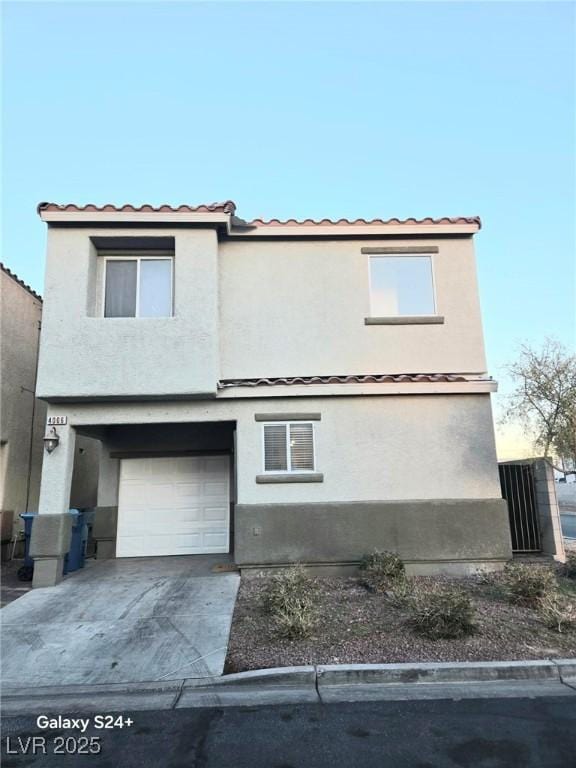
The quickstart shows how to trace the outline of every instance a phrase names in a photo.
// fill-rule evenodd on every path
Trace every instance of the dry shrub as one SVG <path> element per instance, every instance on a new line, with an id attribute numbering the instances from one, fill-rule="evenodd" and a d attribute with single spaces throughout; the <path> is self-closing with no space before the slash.
<path id="1" fill-rule="evenodd" d="M 309 637 L 316 625 L 317 621 L 313 611 L 309 607 L 302 605 L 298 605 L 290 610 L 277 612 L 274 617 L 275 628 L 278 636 L 289 639 L 300 639 Z"/>
<path id="2" fill-rule="evenodd" d="M 316 584 L 306 573 L 302 565 L 296 565 L 284 571 L 273 577 L 263 596 L 263 609 L 272 616 L 276 632 L 279 636 L 291 639 L 308 637 L 316 624 L 315 607 Z"/>
<path id="3" fill-rule="evenodd" d="M 416 579 L 407 577 L 397 581 L 387 593 L 389 600 L 394 607 L 401 608 L 409 608 L 414 602 L 420 600 L 424 591 Z"/>
<path id="4" fill-rule="evenodd" d="M 417 593 L 409 603 L 411 614 L 408 622 L 414 631 L 430 639 L 452 639 L 464 637 L 473 634 L 476 628 L 474 622 L 475 610 L 468 594 L 460 589 L 446 586 L 435 588 Z"/>
<path id="5" fill-rule="evenodd" d="M 517 563 L 513 563 L 505 568 L 503 582 L 507 595 L 511 602 L 521 605 L 537 608 L 542 600 L 553 595 L 557 590 L 557 583 L 553 572 L 548 568 Z"/>
<path id="6" fill-rule="evenodd" d="M 375 591 L 384 592 L 395 588 L 406 579 L 404 564 L 398 555 L 394 553 L 386 551 L 374 551 L 373 553 L 363 556 L 359 568 L 362 583 L 370 590 Z"/>
<path id="7" fill-rule="evenodd" d="M 560 571 L 561 575 L 568 578 L 576 580 L 576 552 L 571 552 L 566 554 L 566 562 L 561 566 Z"/>
<path id="8" fill-rule="evenodd" d="M 576 628 L 576 607 L 558 594 L 554 594 L 542 598 L 539 603 L 538 610 L 543 623 L 550 629 L 554 630 L 560 633 Z"/>

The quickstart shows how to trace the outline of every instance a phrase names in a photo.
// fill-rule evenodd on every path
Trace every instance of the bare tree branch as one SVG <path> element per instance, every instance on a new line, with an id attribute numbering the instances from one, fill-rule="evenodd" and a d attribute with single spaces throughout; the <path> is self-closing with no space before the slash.
<path id="1" fill-rule="evenodd" d="M 507 420 L 518 420 L 537 448 L 543 451 L 544 456 L 553 468 L 565 474 L 576 474 L 576 355 L 572 354 L 555 339 L 547 339 L 541 349 L 536 349 L 526 344 L 521 347 L 518 359 L 508 366 L 508 371 L 517 384 L 509 400 L 506 416 Z M 568 468 L 558 466 L 554 458 L 560 459 Z"/>

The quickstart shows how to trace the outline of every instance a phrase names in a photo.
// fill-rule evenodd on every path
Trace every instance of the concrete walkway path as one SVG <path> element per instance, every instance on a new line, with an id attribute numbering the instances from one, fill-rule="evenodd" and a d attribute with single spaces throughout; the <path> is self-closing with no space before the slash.
<path id="1" fill-rule="evenodd" d="M 239 573 L 212 572 L 213 565 L 230 562 L 227 554 L 155 558 L 135 558 L 92 562 L 80 573 L 72 574 L 56 587 L 33 590 L 2 609 L 0 616 L 2 639 L 2 683 L 4 687 L 156 682 L 222 675 L 233 612 L 240 580 Z"/>

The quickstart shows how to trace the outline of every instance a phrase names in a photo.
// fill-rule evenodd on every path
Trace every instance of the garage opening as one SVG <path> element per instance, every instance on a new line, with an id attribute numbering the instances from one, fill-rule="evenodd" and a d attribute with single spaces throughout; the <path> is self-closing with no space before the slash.
<path id="1" fill-rule="evenodd" d="M 110 458 L 119 460 L 118 485 L 118 512 L 116 538 L 116 557 L 133 557 L 229 553 L 232 548 L 233 533 L 232 526 L 235 493 L 234 470 L 234 421 L 187 424 L 132 425 L 108 428 L 106 438 Z"/>
<path id="2" fill-rule="evenodd" d="M 121 460 L 120 475 L 116 555 L 120 557 L 229 553 L 230 488 L 229 456 L 183 456 L 166 458 L 129 458 Z"/>

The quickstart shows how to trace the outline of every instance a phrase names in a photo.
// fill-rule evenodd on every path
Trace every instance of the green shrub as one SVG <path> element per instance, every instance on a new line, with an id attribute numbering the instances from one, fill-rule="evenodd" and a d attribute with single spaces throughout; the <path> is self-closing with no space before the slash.
<path id="1" fill-rule="evenodd" d="M 561 567 L 560 571 L 562 576 L 572 579 L 576 579 L 576 552 L 571 552 L 566 555 L 566 561 Z"/>
<path id="2" fill-rule="evenodd" d="M 576 607 L 561 597 L 557 594 L 541 598 L 538 607 L 539 614 L 542 620 L 547 627 L 560 633 L 572 629 L 576 627 Z"/>
<path id="3" fill-rule="evenodd" d="M 271 615 L 276 631 L 280 636 L 290 638 L 301 638 L 309 636 L 316 623 L 315 610 L 315 602 L 316 586 L 314 580 L 309 577 L 302 566 L 298 565 L 290 568 L 273 577 L 263 596 L 263 609 Z"/>
<path id="4" fill-rule="evenodd" d="M 374 591 L 388 591 L 397 586 L 406 579 L 404 564 L 398 555 L 394 553 L 386 551 L 374 551 L 372 554 L 366 555 L 362 558 L 359 568 L 362 582 L 365 586 Z"/>
<path id="5" fill-rule="evenodd" d="M 430 639 L 453 639 L 467 636 L 473 634 L 476 628 L 474 622 L 475 611 L 469 596 L 462 590 L 449 587 L 437 587 L 431 590 L 420 593 L 410 602 L 411 616 L 408 623 L 414 631 Z"/>
<path id="6" fill-rule="evenodd" d="M 541 600 L 554 594 L 557 589 L 557 583 L 554 575 L 550 569 L 539 566 L 532 566 L 518 563 L 514 563 L 506 567 L 503 578 L 505 590 L 511 602 L 537 608 Z"/>

